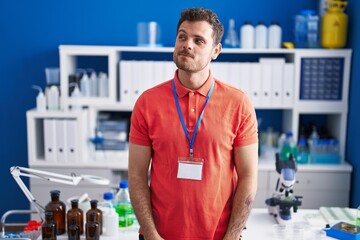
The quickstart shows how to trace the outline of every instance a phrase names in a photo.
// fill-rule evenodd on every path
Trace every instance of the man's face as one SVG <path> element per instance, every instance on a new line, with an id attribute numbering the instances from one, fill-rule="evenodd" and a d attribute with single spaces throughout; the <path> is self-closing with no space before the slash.
<path id="1" fill-rule="evenodd" d="M 194 22 L 184 21 L 180 26 L 177 35 L 173 57 L 175 63 L 179 69 L 190 72 L 197 72 L 202 70 L 207 67 L 212 59 L 216 58 L 219 52 L 219 50 L 217 46 L 214 47 L 213 33 L 213 29 L 211 28 L 210 24 L 205 21 L 198 21 Z"/>

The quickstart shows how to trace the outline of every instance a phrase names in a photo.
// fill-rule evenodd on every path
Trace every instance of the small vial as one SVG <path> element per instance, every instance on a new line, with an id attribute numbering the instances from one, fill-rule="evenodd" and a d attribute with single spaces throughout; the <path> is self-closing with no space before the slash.
<path id="1" fill-rule="evenodd" d="M 71 218 L 71 222 L 68 222 L 68 240 L 80 240 L 80 227 L 78 223 L 77 222 L 77 218 L 78 217 L 74 216 L 72 217 Z"/>
<path id="2" fill-rule="evenodd" d="M 95 212 L 90 212 L 89 215 L 89 219 L 86 223 L 86 240 L 99 240 L 100 238 L 100 226 L 98 222 L 96 220 L 96 216 L 97 216 Z"/>
<path id="3" fill-rule="evenodd" d="M 42 239 L 45 240 L 55 240 L 57 239 L 56 234 L 56 225 L 53 219 L 53 212 L 46 212 L 45 215 L 45 221 L 43 225 L 42 226 Z"/>

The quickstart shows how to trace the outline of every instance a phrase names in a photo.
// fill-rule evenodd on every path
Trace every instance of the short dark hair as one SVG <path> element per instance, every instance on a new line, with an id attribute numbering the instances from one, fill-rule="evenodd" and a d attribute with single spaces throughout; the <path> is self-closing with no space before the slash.
<path id="1" fill-rule="evenodd" d="M 177 33 L 178 33 L 180 25 L 185 21 L 195 22 L 196 21 L 204 21 L 208 22 L 211 26 L 213 30 L 213 36 L 215 45 L 221 42 L 222 37 L 224 32 L 224 28 L 218 17 L 214 12 L 209 9 L 203 8 L 186 8 L 181 12 L 181 16 L 178 22 L 177 29 Z"/>

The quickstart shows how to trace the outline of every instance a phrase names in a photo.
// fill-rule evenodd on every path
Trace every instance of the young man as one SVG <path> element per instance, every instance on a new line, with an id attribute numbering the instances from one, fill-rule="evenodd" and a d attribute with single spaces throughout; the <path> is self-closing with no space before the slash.
<path id="1" fill-rule="evenodd" d="M 176 40 L 173 58 L 178 68 L 174 78 L 144 92 L 139 98 L 133 110 L 131 122 L 129 156 L 129 181 L 130 195 L 135 213 L 140 224 L 140 239 L 150 240 L 159 239 L 183 240 L 210 239 L 238 240 L 244 227 L 256 194 L 257 180 L 258 145 L 257 124 L 254 108 L 245 93 L 215 79 L 210 70 L 210 62 L 218 57 L 222 49 L 220 42 L 223 34 L 223 26 L 214 12 L 203 8 L 191 8 L 184 10 L 178 23 Z M 148 172 L 151 161 L 150 186 L 148 184 Z"/>

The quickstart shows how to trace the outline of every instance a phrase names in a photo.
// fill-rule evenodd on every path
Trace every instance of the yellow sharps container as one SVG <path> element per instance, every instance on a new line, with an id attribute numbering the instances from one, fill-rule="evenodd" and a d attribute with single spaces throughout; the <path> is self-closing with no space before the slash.
<path id="1" fill-rule="evenodd" d="M 346 45 L 347 37 L 348 18 L 344 11 L 345 7 L 347 6 L 347 2 L 343 1 L 335 0 L 330 1 L 326 1 L 327 11 L 322 17 L 321 24 L 321 43 L 322 47 L 327 48 L 341 48 Z"/>

